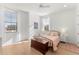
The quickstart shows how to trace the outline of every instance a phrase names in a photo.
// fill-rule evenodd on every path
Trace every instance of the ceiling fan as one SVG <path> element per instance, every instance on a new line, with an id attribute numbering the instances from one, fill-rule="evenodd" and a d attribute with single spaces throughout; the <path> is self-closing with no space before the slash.
<path id="1" fill-rule="evenodd" d="M 39 4 L 39 8 L 50 8 L 50 5 L 48 4 Z"/>

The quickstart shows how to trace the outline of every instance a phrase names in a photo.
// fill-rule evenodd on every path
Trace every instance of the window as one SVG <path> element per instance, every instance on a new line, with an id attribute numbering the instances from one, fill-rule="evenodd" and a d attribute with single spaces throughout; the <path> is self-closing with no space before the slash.
<path id="1" fill-rule="evenodd" d="M 49 17 L 43 17 L 42 20 L 43 27 L 42 30 L 45 31 L 49 31 L 50 29 L 50 21 Z"/>
<path id="2" fill-rule="evenodd" d="M 5 11 L 5 28 L 6 32 L 16 32 L 17 28 L 16 17 L 16 12 L 14 11 Z"/>

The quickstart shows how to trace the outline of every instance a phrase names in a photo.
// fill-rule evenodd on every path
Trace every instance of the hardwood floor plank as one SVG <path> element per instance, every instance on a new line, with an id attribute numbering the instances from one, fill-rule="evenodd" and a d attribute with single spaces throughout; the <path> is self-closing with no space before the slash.
<path id="1" fill-rule="evenodd" d="M 0 55 L 42 55 L 42 53 L 41 53 L 35 49 L 30 46 L 30 42 L 28 41 L 24 41 L 26 42 L 23 42 L 16 44 L 6 46 L 0 47 Z M 79 53 L 79 51 L 77 51 L 77 54 L 76 51 L 77 50 L 79 49 L 79 48 L 69 44 L 66 44 L 60 43 L 57 51 L 55 52 L 53 52 L 50 48 L 46 54 L 47 55 L 78 55 Z M 70 51 L 72 50 L 68 48 L 70 47 L 70 48 L 74 49 L 75 47 L 76 50 Z M 72 48 L 72 47 L 73 47 L 74 48 Z"/>

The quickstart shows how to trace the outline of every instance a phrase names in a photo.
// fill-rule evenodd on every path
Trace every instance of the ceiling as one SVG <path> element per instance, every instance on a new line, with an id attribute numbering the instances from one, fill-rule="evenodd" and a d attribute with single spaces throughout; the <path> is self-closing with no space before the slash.
<path id="1" fill-rule="evenodd" d="M 62 10 L 74 8 L 76 5 L 75 3 L 5 3 L 4 4 L 0 4 L 2 5 L 9 8 L 13 9 L 17 9 L 25 11 L 34 12 L 40 15 L 45 15 L 50 13 L 53 12 L 61 11 Z M 43 6 L 41 7 L 40 8 L 40 4 Z"/>

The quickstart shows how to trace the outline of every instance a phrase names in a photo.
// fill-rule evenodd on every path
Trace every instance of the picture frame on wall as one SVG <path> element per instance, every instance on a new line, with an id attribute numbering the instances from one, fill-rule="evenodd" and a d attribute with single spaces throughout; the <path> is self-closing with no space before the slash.
<path id="1" fill-rule="evenodd" d="M 38 29 L 38 22 L 34 22 L 34 29 Z"/>

